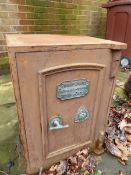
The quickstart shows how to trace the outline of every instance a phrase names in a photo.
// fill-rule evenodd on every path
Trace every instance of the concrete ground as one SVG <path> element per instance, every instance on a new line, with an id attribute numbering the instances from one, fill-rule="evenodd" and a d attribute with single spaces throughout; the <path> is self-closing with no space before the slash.
<path id="1" fill-rule="evenodd" d="M 105 153 L 101 156 L 100 160 L 101 159 L 99 164 L 97 168 L 101 170 L 102 170 L 103 174 L 104 175 L 118 175 L 118 172 L 121 170 L 124 174 L 125 175 L 131 175 L 131 157 L 130 157 L 128 162 L 126 166 L 125 164 L 125 166 L 120 163 L 117 158 L 116 158 L 108 153 Z"/>
<path id="2" fill-rule="evenodd" d="M 19 147 L 18 130 L 18 126 L 16 110 L 12 84 L 10 77 L 11 76 L 7 73 L 5 74 L 0 76 L 0 170 L 8 170 L 7 164 L 8 160 L 14 160 L 15 164 L 13 168 L 11 170 L 11 174 L 14 175 L 18 175 L 24 173 L 24 163 L 19 155 Z M 120 169 L 121 170 L 126 173 L 124 174 L 127 175 L 131 175 L 131 156 L 128 163 L 128 165 L 124 166 L 119 163 L 117 159 L 109 154 L 105 153 L 101 157 L 97 157 L 101 160 L 98 166 L 98 169 L 102 170 L 104 175 L 117 175 Z M 118 87 L 121 86 L 125 80 L 127 76 L 127 73 L 125 73 L 119 72 L 116 90 L 117 95 L 118 94 L 122 94 L 122 89 Z"/>

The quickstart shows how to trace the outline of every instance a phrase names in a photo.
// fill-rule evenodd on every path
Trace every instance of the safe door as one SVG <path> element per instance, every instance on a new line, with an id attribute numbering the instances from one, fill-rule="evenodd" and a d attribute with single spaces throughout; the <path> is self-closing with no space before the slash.
<path id="1" fill-rule="evenodd" d="M 97 101 L 96 96 L 97 98 L 97 92 L 99 91 L 98 87 L 101 88 L 99 82 L 102 86 L 102 82 L 98 81 L 99 74 L 101 67 L 98 67 L 87 64 L 82 64 L 78 64 L 60 66 L 39 71 L 39 85 L 40 101 L 41 121 L 43 130 L 42 133 L 43 142 L 45 145 L 45 158 L 49 158 L 79 147 L 82 145 L 87 145 L 91 138 L 91 128 L 93 124 L 94 115 L 95 109 L 94 111 L 95 104 Z"/>

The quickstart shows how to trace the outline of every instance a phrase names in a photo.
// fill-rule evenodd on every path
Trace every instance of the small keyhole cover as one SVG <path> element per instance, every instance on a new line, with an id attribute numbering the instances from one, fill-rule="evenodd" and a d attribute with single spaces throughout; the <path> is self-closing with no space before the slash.
<path id="1" fill-rule="evenodd" d="M 75 122 L 80 123 L 78 122 L 82 122 L 89 118 L 90 115 L 87 107 L 85 106 L 81 106 L 78 110 L 75 116 L 75 120 L 74 118 Z"/>

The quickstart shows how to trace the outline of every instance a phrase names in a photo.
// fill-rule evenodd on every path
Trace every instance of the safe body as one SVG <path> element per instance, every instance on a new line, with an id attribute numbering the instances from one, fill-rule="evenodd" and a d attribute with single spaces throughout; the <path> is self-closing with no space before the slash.
<path id="1" fill-rule="evenodd" d="M 104 131 L 107 121 L 109 107 L 115 83 L 115 78 L 119 65 L 119 61 L 121 54 L 121 49 L 126 49 L 126 44 L 115 42 L 84 36 L 73 36 L 51 35 L 7 35 L 7 43 L 12 77 L 15 93 L 19 121 L 21 141 L 24 149 L 24 153 L 27 164 L 27 173 L 32 174 L 37 171 L 41 166 L 45 168 L 58 161 L 74 153 L 78 150 L 89 145 L 92 145 L 98 137 L 100 131 Z"/>

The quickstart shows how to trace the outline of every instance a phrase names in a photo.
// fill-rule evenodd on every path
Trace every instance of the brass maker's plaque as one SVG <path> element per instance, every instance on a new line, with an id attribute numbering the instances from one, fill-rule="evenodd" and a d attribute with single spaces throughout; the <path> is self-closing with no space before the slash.
<path id="1" fill-rule="evenodd" d="M 76 98 L 84 96 L 88 93 L 89 87 L 89 81 L 85 79 L 81 79 L 79 80 L 65 81 L 61 83 L 61 84 L 57 86 L 57 98 L 61 99 L 59 100 L 64 100 Z"/>

